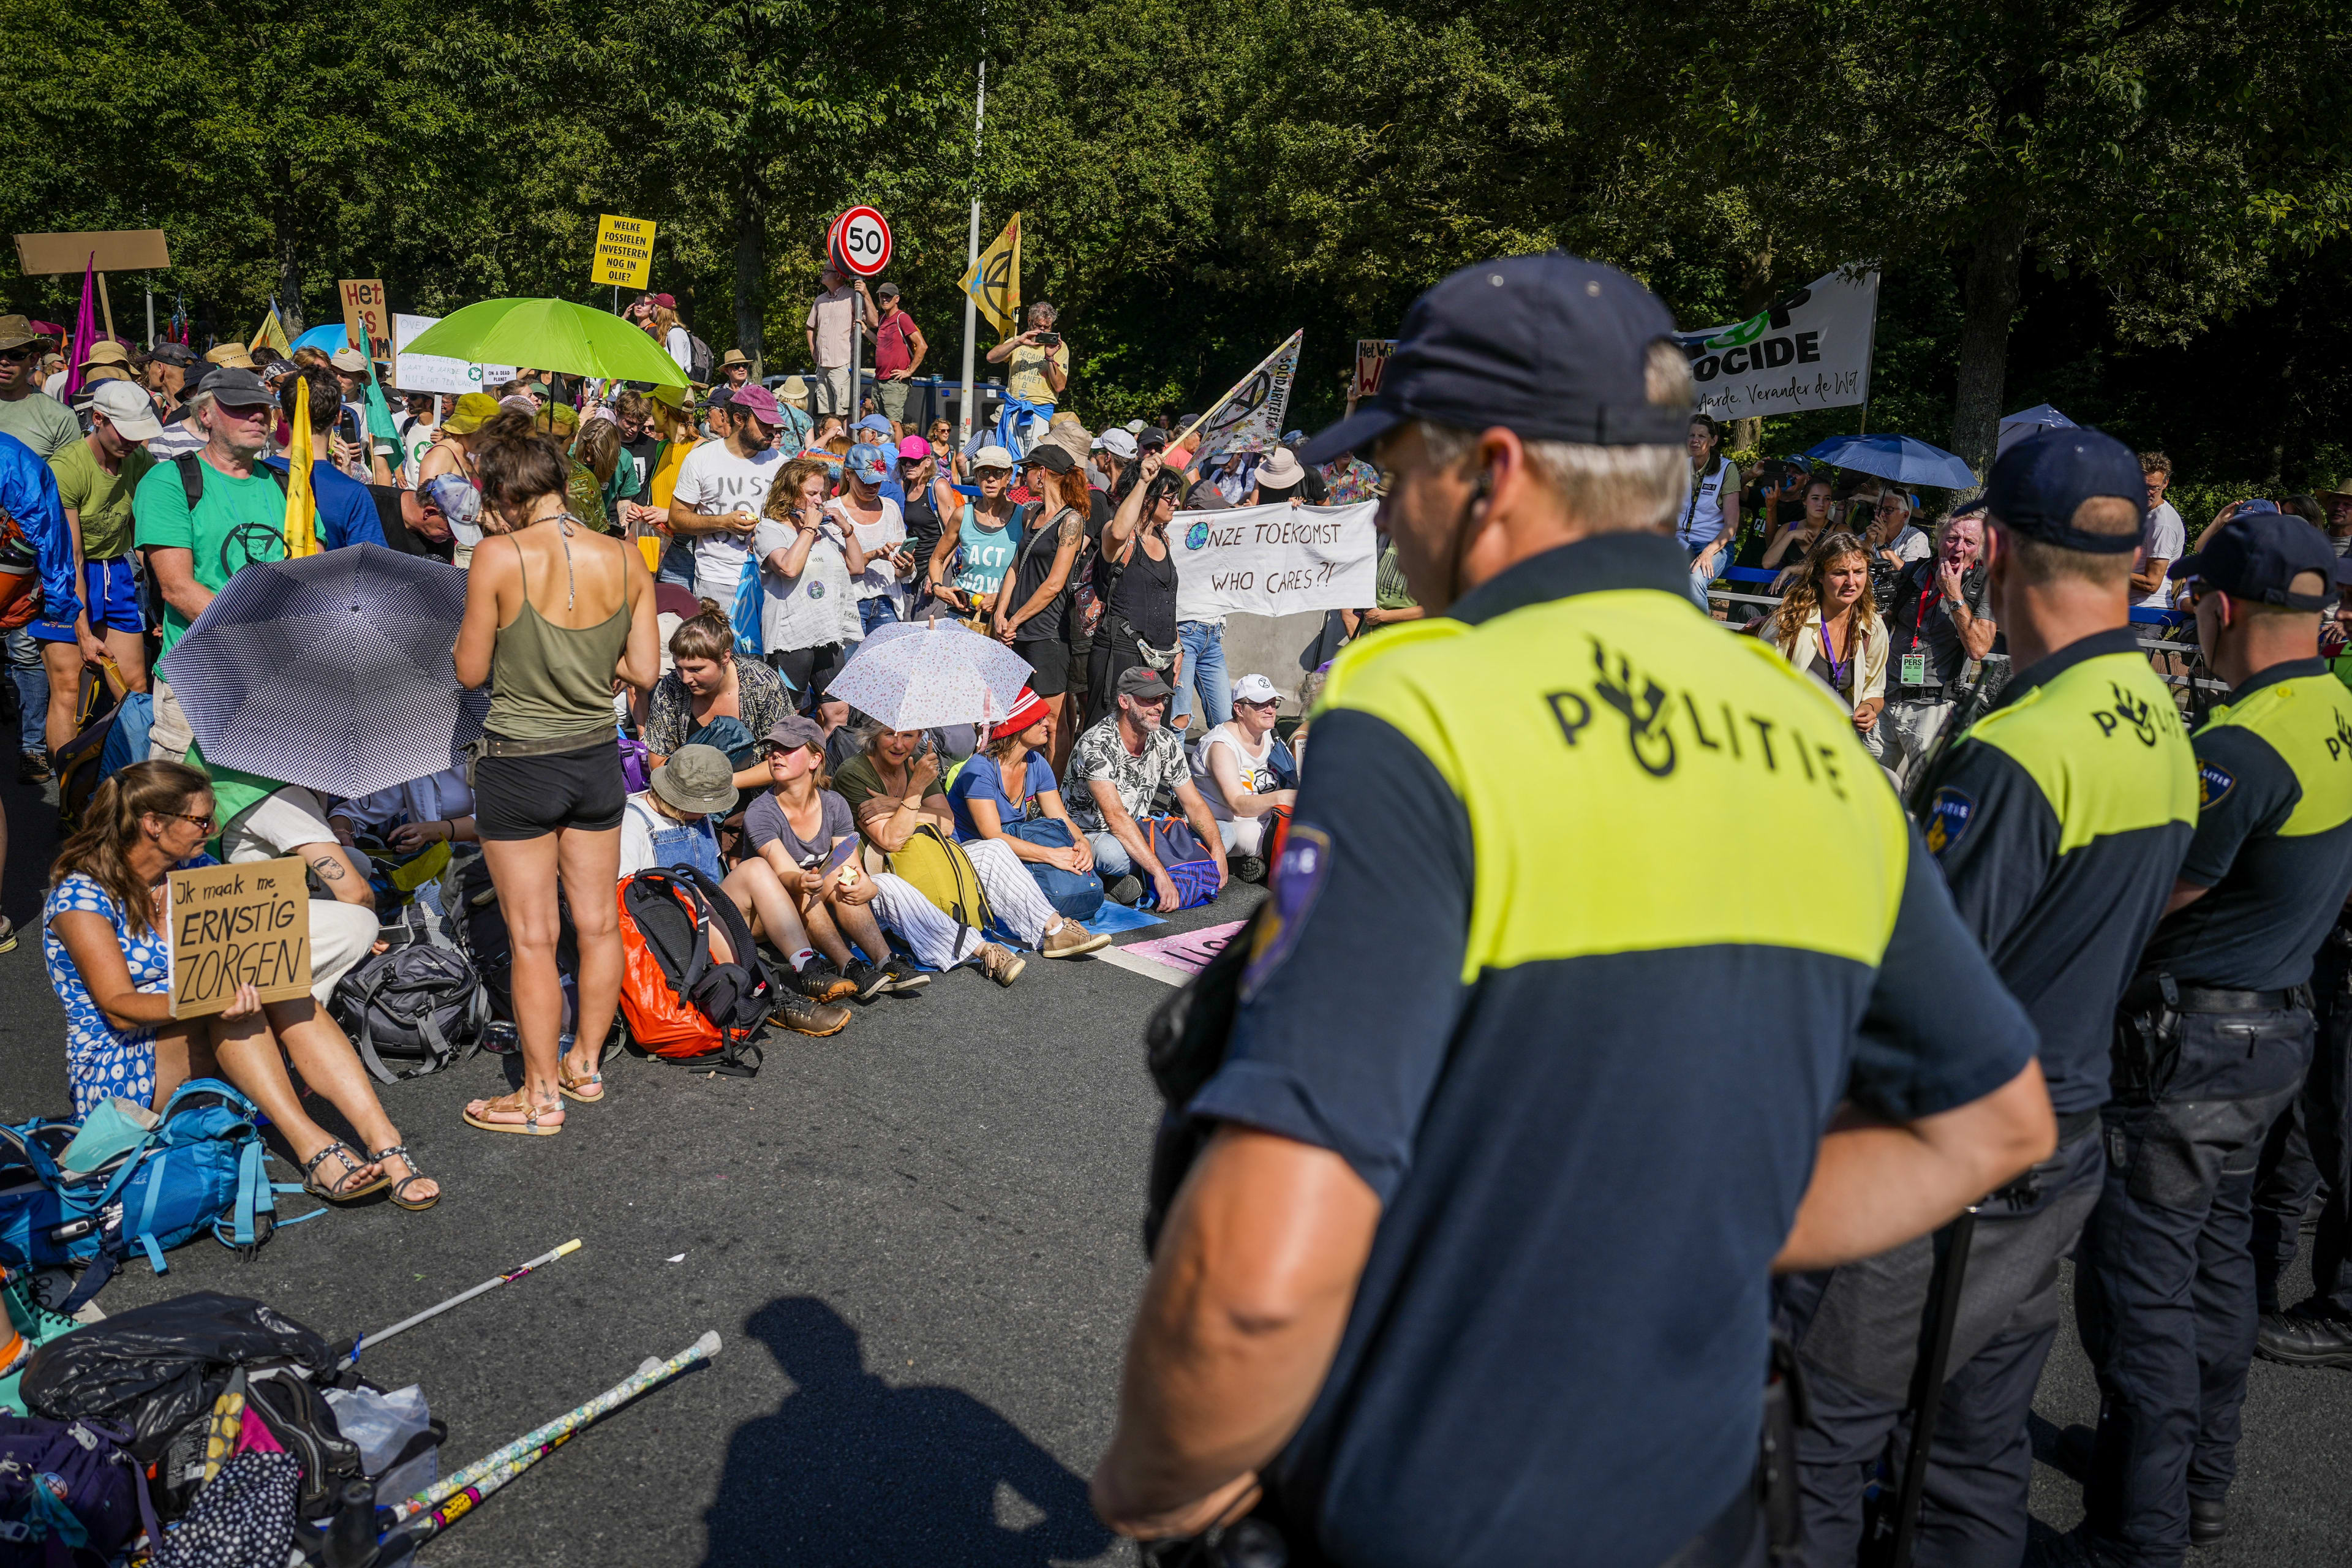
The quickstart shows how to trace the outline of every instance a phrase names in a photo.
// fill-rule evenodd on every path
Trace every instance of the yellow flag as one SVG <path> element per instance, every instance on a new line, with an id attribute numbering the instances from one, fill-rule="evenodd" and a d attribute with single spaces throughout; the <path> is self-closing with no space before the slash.
<path id="1" fill-rule="evenodd" d="M 274 306 L 268 314 L 248 345 L 248 352 L 267 347 L 289 359 L 292 353 L 291 342 Z"/>
<path id="2" fill-rule="evenodd" d="M 320 552 L 321 547 L 316 533 L 316 510 L 311 481 L 312 439 L 307 388 L 302 379 L 298 377 L 289 460 L 286 510 L 283 530 L 288 559 Z"/>
<path id="3" fill-rule="evenodd" d="M 959 284 L 978 309 L 1002 333 L 1014 332 L 1020 307 L 1020 215 L 1016 212 L 1001 235 L 971 262 Z"/>

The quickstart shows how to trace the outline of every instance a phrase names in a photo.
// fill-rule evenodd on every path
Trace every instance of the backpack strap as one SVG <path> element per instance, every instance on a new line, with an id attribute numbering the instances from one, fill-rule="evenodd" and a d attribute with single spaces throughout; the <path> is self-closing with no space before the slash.
<path id="1" fill-rule="evenodd" d="M 201 499 L 204 488 L 202 464 L 194 452 L 184 452 L 174 457 L 173 461 L 178 470 L 187 507 L 192 514 Z"/>
<path id="2" fill-rule="evenodd" d="M 677 981 L 677 992 L 682 997 L 689 995 L 709 972 L 711 965 L 709 938 L 709 901 L 701 897 L 701 887 L 681 883 L 673 870 L 650 869 L 637 873 L 631 880 L 627 896 L 628 900 L 656 897 L 682 900 L 695 919 L 695 947 L 688 963 Z M 699 879 L 699 872 L 688 872 Z"/>

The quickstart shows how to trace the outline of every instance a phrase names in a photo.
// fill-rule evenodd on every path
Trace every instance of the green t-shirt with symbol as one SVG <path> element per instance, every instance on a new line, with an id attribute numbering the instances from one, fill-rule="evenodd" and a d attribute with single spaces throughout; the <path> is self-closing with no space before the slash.
<path id="1" fill-rule="evenodd" d="M 237 568 L 253 561 L 283 559 L 286 494 L 279 481 L 257 465 L 251 475 L 241 479 L 220 472 L 198 455 L 203 479 L 202 494 L 192 513 L 177 463 L 159 463 L 140 480 L 133 496 L 136 543 L 142 548 L 180 548 L 191 551 L 193 575 L 198 583 L 217 593 Z M 177 608 L 166 605 L 163 616 L 163 651 L 168 653 L 191 623 Z"/>

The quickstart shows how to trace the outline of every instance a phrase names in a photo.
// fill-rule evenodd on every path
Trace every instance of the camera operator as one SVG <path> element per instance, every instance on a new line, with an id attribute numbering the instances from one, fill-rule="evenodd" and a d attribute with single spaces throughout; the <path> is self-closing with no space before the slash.
<path id="1" fill-rule="evenodd" d="M 1026 307 L 1027 329 L 989 349 L 986 357 L 991 364 L 1009 364 L 1005 383 L 1006 394 L 1038 407 L 1043 413 L 1033 428 L 1044 431 L 1067 387 L 1071 350 L 1055 330 L 1057 312 L 1053 305 L 1041 300 Z"/>

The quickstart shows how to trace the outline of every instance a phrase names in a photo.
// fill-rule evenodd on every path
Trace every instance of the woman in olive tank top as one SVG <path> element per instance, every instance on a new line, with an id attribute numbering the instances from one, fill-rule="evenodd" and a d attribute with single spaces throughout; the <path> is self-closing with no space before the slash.
<path id="1" fill-rule="evenodd" d="M 618 1003 L 624 963 L 615 896 L 625 792 L 612 698 L 621 683 L 648 690 L 660 673 L 652 582 L 635 546 L 593 531 L 565 509 L 569 466 L 562 451 L 517 414 L 486 425 L 479 448 L 484 536 L 469 564 L 467 605 L 454 651 L 457 679 L 468 688 L 492 687 L 491 701 L 473 773 L 477 826 L 512 945 L 512 996 L 525 1072 L 519 1091 L 467 1106 L 465 1121 L 485 1130 L 543 1136 L 561 1131 L 564 1097 L 588 1104 L 603 1099 L 600 1055 Z M 577 1040 L 567 1056 L 562 1047 L 564 999 L 556 962 L 559 875 L 579 942 Z"/>

